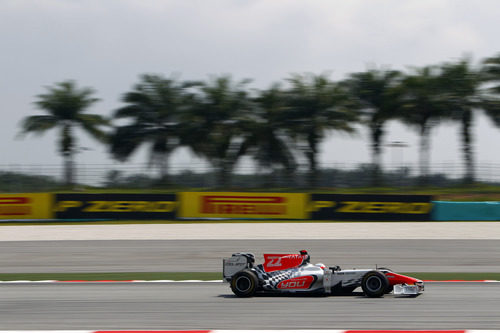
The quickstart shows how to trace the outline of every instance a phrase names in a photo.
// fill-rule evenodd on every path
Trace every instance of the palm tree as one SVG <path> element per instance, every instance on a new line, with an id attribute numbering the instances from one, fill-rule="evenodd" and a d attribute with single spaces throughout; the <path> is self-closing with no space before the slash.
<path id="1" fill-rule="evenodd" d="M 127 124 L 116 127 L 115 131 L 111 138 L 111 153 L 118 160 L 125 161 L 143 144 L 149 145 L 150 163 L 159 167 L 159 180 L 166 185 L 168 176 L 168 158 L 172 151 L 179 146 L 179 121 L 181 114 L 187 106 L 185 89 L 188 84 L 178 82 L 175 78 L 165 78 L 160 75 L 145 74 L 140 77 L 140 82 L 135 85 L 132 90 L 124 94 L 122 101 L 127 105 L 115 111 L 114 118 L 128 120 Z"/>
<path id="2" fill-rule="evenodd" d="M 77 153 L 77 146 L 74 132 L 76 128 L 80 128 L 92 137 L 102 142 L 106 141 L 106 134 L 101 128 L 109 124 L 106 118 L 97 114 L 88 114 L 84 112 L 99 99 L 93 97 L 95 91 L 90 88 L 77 88 L 75 81 L 64 81 L 51 87 L 47 87 L 47 93 L 38 95 L 35 104 L 39 109 L 45 111 L 46 115 L 37 115 L 24 118 L 22 125 L 22 134 L 32 133 L 41 134 L 50 129 L 56 128 L 60 129 L 59 147 L 58 149 L 64 160 L 64 178 L 67 186 L 72 186 L 74 183 L 74 154 Z"/>
<path id="3" fill-rule="evenodd" d="M 419 163 L 421 182 L 426 183 L 429 172 L 430 154 L 430 133 L 432 128 L 437 122 L 443 118 L 446 110 L 443 99 L 443 89 L 439 69 L 435 66 L 426 66 L 426 67 L 414 69 L 414 73 L 409 75 L 404 76 L 400 88 L 399 97 L 400 111 L 397 116 L 406 124 L 417 129 L 420 136 L 420 147 L 419 152 L 420 158 Z"/>
<path id="4" fill-rule="evenodd" d="M 261 91 L 255 99 L 255 106 L 252 119 L 242 122 L 242 126 L 244 139 L 242 146 L 241 153 L 243 154 L 248 151 L 253 157 L 261 168 L 272 170 L 271 176 L 274 175 L 277 167 L 283 167 L 289 184 L 291 181 L 292 175 L 297 166 L 293 151 L 290 134 L 287 130 L 288 124 L 288 118 L 285 94 L 281 89 L 278 84 L 274 84 L 270 89 Z M 274 177 L 269 183 L 274 183 Z"/>
<path id="5" fill-rule="evenodd" d="M 485 111 L 487 115 L 493 121 L 496 126 L 500 127 L 500 54 L 499 56 L 488 58 L 483 61 L 483 69 L 482 67 L 483 78 L 489 85 L 486 89 L 487 101 L 485 107 Z"/>
<path id="6" fill-rule="evenodd" d="M 482 92 L 483 76 L 481 72 L 471 66 L 468 60 L 461 60 L 454 63 L 445 63 L 442 67 L 442 73 L 443 85 L 446 89 L 445 96 L 450 119 L 460 122 L 461 126 L 461 130 L 462 148 L 466 170 L 464 177 L 464 183 L 474 183 L 475 173 L 473 150 L 473 140 L 471 130 L 474 118 L 474 111 L 487 108 L 489 103 Z"/>
<path id="7" fill-rule="evenodd" d="M 242 123 L 249 115 L 247 111 L 251 108 L 250 100 L 244 86 L 250 81 L 246 80 L 235 83 L 227 76 L 211 77 L 208 82 L 198 83 L 197 89 L 191 97 L 189 111 L 184 114 L 182 122 L 183 126 L 181 144 L 189 146 L 194 153 L 207 159 L 217 171 L 217 185 L 225 187 L 229 186 L 231 182 L 231 173 L 238 160 L 244 152 L 242 148 Z"/>
<path id="8" fill-rule="evenodd" d="M 367 71 L 358 73 L 353 73 L 343 84 L 348 87 L 351 97 L 361 114 L 364 122 L 369 127 L 370 139 L 371 143 L 373 172 L 372 177 L 373 185 L 379 185 L 380 181 L 380 177 L 382 146 L 382 142 L 385 131 L 385 125 L 387 121 L 394 118 L 397 113 L 398 107 L 396 94 L 399 90 L 395 88 L 400 84 L 401 75 L 400 71 L 372 69 Z"/>
<path id="9" fill-rule="evenodd" d="M 291 123 L 289 128 L 299 141 L 305 143 L 304 148 L 305 156 L 308 162 L 309 172 L 309 187 L 315 187 L 317 178 L 317 157 L 319 153 L 319 145 L 321 142 L 330 131 L 338 131 L 350 133 L 354 132 L 353 123 L 357 121 L 357 113 L 348 107 L 348 96 L 341 86 L 330 81 L 327 76 L 308 74 L 303 75 L 295 74 L 288 80 L 291 86 L 287 93 L 288 97 L 289 115 Z"/>

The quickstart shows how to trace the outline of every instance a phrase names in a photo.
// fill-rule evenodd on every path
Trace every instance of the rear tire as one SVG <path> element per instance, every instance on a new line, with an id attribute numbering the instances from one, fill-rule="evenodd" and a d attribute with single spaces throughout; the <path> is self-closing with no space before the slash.
<path id="1" fill-rule="evenodd" d="M 253 296 L 258 286 L 258 279 L 256 275 L 253 271 L 247 269 L 237 273 L 232 277 L 231 282 L 231 289 L 236 296 L 241 297 L 249 297 Z"/>
<path id="2" fill-rule="evenodd" d="M 362 289 L 366 296 L 371 297 L 381 297 L 385 294 L 389 284 L 387 277 L 383 273 L 376 271 L 370 271 L 364 275 L 361 285 Z"/>

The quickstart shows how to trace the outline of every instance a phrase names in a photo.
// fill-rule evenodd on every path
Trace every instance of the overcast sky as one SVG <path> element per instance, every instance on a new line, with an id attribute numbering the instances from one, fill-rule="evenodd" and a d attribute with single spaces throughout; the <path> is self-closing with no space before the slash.
<path id="1" fill-rule="evenodd" d="M 132 87 L 141 73 L 181 74 L 181 79 L 206 79 L 209 75 L 229 73 L 236 79 L 252 78 L 254 88 L 265 88 L 293 73 L 311 72 L 318 74 L 329 71 L 333 80 L 343 79 L 346 74 L 364 70 L 371 64 L 399 69 L 451 61 L 469 54 L 475 62 L 500 53 L 500 46 L 498 41 L 500 1 L 493 0 L 257 0 L 88 0 L 0 0 L 0 99 L 1 103 L 0 140 L 0 164 L 61 164 L 56 148 L 56 131 L 38 137 L 16 138 L 22 117 L 42 113 L 32 105 L 36 95 L 44 92 L 44 87 L 68 79 L 76 80 L 80 86 L 94 87 L 100 100 L 89 112 L 108 115 L 120 105 L 120 96 Z M 370 162 L 370 156 L 366 130 L 362 128 L 356 137 L 333 134 L 322 146 L 321 162 L 326 163 L 347 163 Z M 479 163 L 500 163 L 499 145 L 500 131 L 485 116 L 477 116 L 474 128 L 476 157 Z M 432 139 L 432 162 L 461 164 L 461 153 L 459 149 L 459 127 L 455 124 L 445 124 L 434 129 Z M 390 123 L 385 141 L 403 141 L 410 145 L 401 152 L 386 148 L 383 162 L 417 162 L 418 138 L 413 131 L 396 123 Z M 81 135 L 79 145 L 90 149 L 79 154 L 77 161 L 87 163 L 113 163 L 103 146 Z M 171 163 L 178 165 L 196 162 L 187 153 L 178 152 Z M 140 152 L 130 161 L 145 162 L 145 155 Z"/>

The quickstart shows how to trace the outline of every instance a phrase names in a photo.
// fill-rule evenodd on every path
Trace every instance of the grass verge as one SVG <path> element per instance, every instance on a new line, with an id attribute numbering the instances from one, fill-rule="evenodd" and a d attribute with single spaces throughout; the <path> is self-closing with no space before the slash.
<path id="1" fill-rule="evenodd" d="M 500 273 L 486 272 L 409 272 L 407 273 L 400 273 L 402 274 L 414 277 L 423 280 L 434 280 L 438 281 L 449 280 L 463 280 L 467 281 L 478 280 L 496 280 L 500 281 Z"/>
<path id="2" fill-rule="evenodd" d="M 94 273 L 0 273 L 0 281 L 6 281 L 27 280 L 31 281 L 46 280 L 72 281 L 77 280 L 91 281 L 112 280 L 118 281 L 137 280 L 201 280 L 205 281 L 212 280 L 222 280 L 222 274 L 218 272 L 119 272 L 99 273 Z M 500 280 L 500 273 L 482 272 L 465 273 L 459 272 L 410 272 L 401 274 L 407 275 L 424 280 L 434 280 L 438 281 L 449 280 L 464 280 L 468 281 L 475 280 Z"/>
<path id="3" fill-rule="evenodd" d="M 0 273 L 0 281 L 29 280 L 33 281 L 38 280 L 60 280 L 64 281 L 71 280 L 84 280 L 88 281 L 111 280 L 118 280 L 122 281 L 127 280 L 222 280 L 222 274 L 218 272 L 107 272 L 103 273 L 98 272 L 94 273 Z"/>

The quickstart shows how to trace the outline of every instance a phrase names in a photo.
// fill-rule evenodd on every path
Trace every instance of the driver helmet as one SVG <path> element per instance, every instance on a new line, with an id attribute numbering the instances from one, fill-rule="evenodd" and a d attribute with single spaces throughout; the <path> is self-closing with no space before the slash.
<path id="1" fill-rule="evenodd" d="M 304 255 L 303 263 L 309 263 L 310 261 L 310 256 L 308 254 L 307 250 L 300 250 L 300 253 L 303 257 Z"/>

